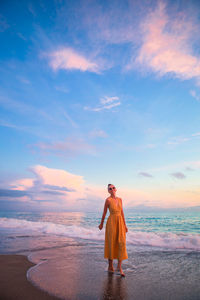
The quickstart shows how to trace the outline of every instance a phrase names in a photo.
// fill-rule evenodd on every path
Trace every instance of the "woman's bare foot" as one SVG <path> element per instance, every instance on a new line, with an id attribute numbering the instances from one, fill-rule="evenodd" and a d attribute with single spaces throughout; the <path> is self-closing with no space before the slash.
<path id="1" fill-rule="evenodd" d="M 123 268 L 117 268 L 116 271 L 119 272 L 122 277 L 125 277 L 125 275 L 122 269 Z"/>

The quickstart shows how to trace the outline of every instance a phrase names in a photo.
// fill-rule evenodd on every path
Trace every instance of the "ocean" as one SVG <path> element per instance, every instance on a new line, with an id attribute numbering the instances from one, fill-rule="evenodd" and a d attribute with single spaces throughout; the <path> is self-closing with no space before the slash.
<path id="1" fill-rule="evenodd" d="M 106 218 L 104 222 L 104 228 L 100 232 L 98 228 L 101 218 L 102 212 L 13 212 L 0 212 L 0 254 L 22 254 L 27 255 L 28 259 L 37 265 L 28 270 L 27 277 L 32 283 L 54 295 L 62 299 L 184 299 L 200 299 L 200 290 L 199 286 L 200 270 L 199 266 L 200 260 L 200 212 L 137 212 L 125 211 L 126 222 L 129 230 L 126 236 L 127 244 L 128 260 L 123 261 L 123 268 L 126 275 L 126 282 L 115 283 L 115 288 L 112 288 L 112 281 L 105 276 L 107 268 L 107 262 L 103 257 L 105 228 Z M 101 280 L 97 277 L 101 272 Z M 70 269 L 70 279 L 68 273 Z M 75 285 L 74 281 L 79 282 Z"/>

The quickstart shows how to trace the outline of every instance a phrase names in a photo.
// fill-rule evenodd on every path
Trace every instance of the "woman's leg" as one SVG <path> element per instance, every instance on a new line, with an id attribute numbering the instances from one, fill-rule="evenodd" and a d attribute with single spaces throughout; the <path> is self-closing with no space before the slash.
<path id="1" fill-rule="evenodd" d="M 108 269 L 110 271 L 114 271 L 113 262 L 113 260 L 112 259 L 108 259 L 109 266 Z"/>
<path id="2" fill-rule="evenodd" d="M 125 276 L 125 274 L 123 272 L 122 268 L 121 264 L 122 266 L 122 261 L 120 260 L 118 260 L 117 270 L 119 270 L 119 271 L 121 275 L 121 276 Z"/>

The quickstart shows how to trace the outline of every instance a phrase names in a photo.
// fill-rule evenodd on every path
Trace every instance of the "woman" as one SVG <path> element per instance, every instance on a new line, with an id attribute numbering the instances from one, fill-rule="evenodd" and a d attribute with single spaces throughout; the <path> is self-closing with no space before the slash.
<path id="1" fill-rule="evenodd" d="M 122 205 L 122 199 L 116 196 L 116 189 L 114 185 L 108 183 L 108 192 L 110 193 L 110 197 L 107 198 L 105 202 L 104 209 L 101 221 L 99 227 L 100 231 L 103 227 L 103 223 L 107 212 L 107 208 L 109 208 L 110 214 L 107 220 L 105 234 L 104 257 L 108 259 L 109 266 L 107 271 L 114 273 L 113 263 L 113 259 L 118 259 L 118 263 L 117 270 L 121 275 L 121 276 L 125 276 L 122 269 L 121 265 L 123 260 L 128 258 L 126 247 L 126 232 L 128 232 L 128 228 L 127 228 L 124 216 Z"/>

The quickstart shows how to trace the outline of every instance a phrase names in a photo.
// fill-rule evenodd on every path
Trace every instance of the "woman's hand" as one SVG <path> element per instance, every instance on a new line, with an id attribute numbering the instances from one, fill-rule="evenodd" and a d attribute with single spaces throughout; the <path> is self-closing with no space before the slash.
<path id="1" fill-rule="evenodd" d="M 102 223 L 97 227 L 101 230 L 103 228 L 103 224 Z"/>
<path id="2" fill-rule="evenodd" d="M 125 228 L 126 234 L 128 231 L 128 229 L 126 225 Z"/>

